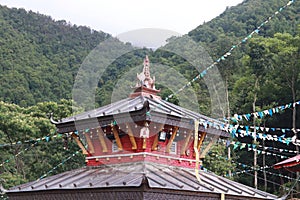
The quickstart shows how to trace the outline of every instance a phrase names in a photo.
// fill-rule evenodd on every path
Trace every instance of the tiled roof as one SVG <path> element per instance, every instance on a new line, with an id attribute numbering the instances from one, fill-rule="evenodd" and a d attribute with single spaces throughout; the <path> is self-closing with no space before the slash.
<path id="1" fill-rule="evenodd" d="M 285 169 L 289 171 L 298 172 L 300 171 L 300 155 L 295 155 L 297 156 L 292 157 L 275 164 L 274 167 L 274 169 L 281 169 L 281 168 Z"/>
<path id="2" fill-rule="evenodd" d="M 111 165 L 106 165 L 95 168 L 86 167 L 66 172 L 43 179 L 42 180 L 28 183 L 8 189 L 7 193 L 34 192 L 40 191 L 59 190 L 94 189 L 99 189 L 135 187 L 139 187 L 146 182 L 151 189 L 167 189 L 171 190 L 204 193 L 213 193 L 220 194 L 222 193 L 226 195 L 237 196 L 244 199 L 250 198 L 265 199 L 275 199 L 276 196 L 244 185 L 216 175 L 210 172 L 200 171 L 200 175 L 201 183 L 198 182 L 195 176 L 195 171 L 192 169 L 176 167 L 165 165 L 143 162 L 138 162 L 138 163 Z"/>
<path id="3" fill-rule="evenodd" d="M 205 132 L 209 132 L 213 134 L 218 134 L 225 137 L 229 137 L 228 133 L 220 130 L 223 125 L 220 121 L 213 119 L 198 113 L 181 107 L 160 99 L 145 97 L 147 96 L 138 96 L 134 98 L 127 98 L 111 104 L 92 110 L 73 116 L 60 120 L 57 125 L 61 132 L 68 130 L 59 127 L 66 127 L 67 124 L 71 124 L 75 122 L 84 126 L 91 126 L 86 122 L 90 119 L 94 119 L 97 118 L 99 122 L 103 125 L 106 123 L 105 118 L 111 116 L 119 122 L 126 122 L 129 117 L 134 118 L 132 114 L 137 113 L 141 113 L 141 111 L 146 111 L 145 106 L 149 105 L 150 111 L 150 116 L 143 116 L 147 118 L 152 121 L 163 122 L 166 124 L 174 125 L 175 121 L 179 121 L 180 127 L 191 128 L 194 120 L 198 120 L 201 122 L 208 122 L 212 125 L 213 123 L 213 128 Z M 112 122 L 108 120 L 107 123 Z"/>

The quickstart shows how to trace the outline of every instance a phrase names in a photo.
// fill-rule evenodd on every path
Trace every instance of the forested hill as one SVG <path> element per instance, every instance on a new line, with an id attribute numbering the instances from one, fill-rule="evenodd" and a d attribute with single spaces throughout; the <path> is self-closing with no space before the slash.
<path id="1" fill-rule="evenodd" d="M 210 21 L 199 26 L 193 30 L 189 31 L 189 36 L 193 37 L 196 41 L 200 41 L 207 44 L 218 41 L 220 37 L 225 35 L 229 38 L 235 39 L 236 38 L 241 38 L 252 32 L 254 30 L 263 22 L 271 16 L 288 2 L 287 0 L 270 0 L 266 1 L 262 0 L 244 0 L 242 3 L 236 6 L 227 8 L 222 14 Z M 294 5 L 287 8 L 282 12 L 271 20 L 270 23 L 266 24 L 259 34 L 262 36 L 266 36 L 270 37 L 274 36 L 274 34 L 279 32 L 284 33 L 290 33 L 295 36 L 300 19 L 300 6 L 298 1 L 295 1 Z"/>
<path id="2" fill-rule="evenodd" d="M 96 31 L 84 26 L 80 26 L 72 25 L 63 20 L 57 21 L 48 16 L 21 9 L 12 8 L 12 9 L 0 5 L 0 100 L 26 106 L 33 105 L 38 102 L 51 100 L 56 101 L 63 98 L 71 98 L 71 92 L 74 78 L 83 60 L 90 51 L 106 38 L 111 36 L 103 32 Z"/>
<path id="3" fill-rule="evenodd" d="M 55 21 L 51 17 L 29 11 L 23 9 L 9 8 L 0 5 L 0 76 L 1 80 L 0 87 L 0 100 L 25 106 L 35 105 L 37 102 L 48 101 L 58 101 L 63 98 L 70 99 L 74 79 L 81 63 L 90 51 L 106 38 L 110 36 L 106 33 L 95 31 L 87 27 L 73 25 L 63 20 Z M 198 42 L 205 44 L 212 57 L 215 58 L 220 55 L 239 39 L 245 36 L 252 31 L 263 21 L 277 10 L 281 6 L 285 4 L 287 0 L 271 0 L 267 1 L 259 0 L 248 0 L 237 6 L 226 9 L 225 12 L 211 21 L 204 24 L 191 31 L 189 35 Z M 293 5 L 280 14 L 262 29 L 260 35 L 267 36 L 272 36 L 277 32 L 288 32 L 295 36 L 300 17 L 300 6 L 298 1 Z M 111 72 L 108 72 L 106 82 L 99 84 L 100 88 L 98 94 L 101 94 L 97 103 L 100 105 L 107 102 L 105 98 L 109 96 L 110 85 L 116 76 L 109 73 L 115 73 L 123 65 L 130 66 L 128 59 L 120 65 L 116 65 Z M 152 61 L 161 62 L 164 55 L 157 52 L 150 55 Z M 194 73 L 188 72 L 189 68 L 181 70 L 188 79 Z M 167 63 L 176 67 L 179 64 L 169 60 Z"/>
<path id="4" fill-rule="evenodd" d="M 203 24 L 192 30 L 187 34 L 196 41 L 206 45 L 211 55 L 215 58 L 231 48 L 231 46 L 245 37 L 259 26 L 272 15 L 273 17 L 259 32 L 259 36 L 266 37 L 273 37 L 275 33 L 289 33 L 293 35 L 297 34 L 297 31 L 300 20 L 300 2 L 296 0 L 293 5 L 286 8 L 284 10 L 274 17 L 275 12 L 287 4 L 288 0 L 270 0 L 266 1 L 262 0 L 244 0 L 241 4 L 232 7 L 228 7 L 222 14 L 208 22 Z"/>

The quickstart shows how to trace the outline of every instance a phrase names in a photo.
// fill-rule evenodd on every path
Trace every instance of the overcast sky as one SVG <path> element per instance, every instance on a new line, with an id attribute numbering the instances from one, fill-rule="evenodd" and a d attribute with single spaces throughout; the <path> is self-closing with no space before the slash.
<path id="1" fill-rule="evenodd" d="M 0 0 L 0 4 L 10 7 L 25 8 L 26 10 L 30 10 L 49 15 L 57 20 L 63 19 L 74 24 L 88 26 L 96 30 L 101 30 L 115 36 L 122 33 L 136 29 L 147 28 L 154 28 L 167 29 L 184 35 L 205 21 L 208 21 L 222 13 L 226 8 L 228 6 L 233 6 L 242 2 L 242 0 L 147 0 L 149 1 L 141 0 Z"/>

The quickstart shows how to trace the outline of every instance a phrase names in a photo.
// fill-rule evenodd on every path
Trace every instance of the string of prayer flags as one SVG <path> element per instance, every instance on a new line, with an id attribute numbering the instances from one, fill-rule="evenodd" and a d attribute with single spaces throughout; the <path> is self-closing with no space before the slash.
<path id="1" fill-rule="evenodd" d="M 248 173 L 254 171 L 254 169 L 243 169 L 245 170 L 234 171 L 236 172 L 231 172 L 231 174 L 227 174 L 224 176 L 229 177 L 230 177 L 241 174 L 246 173 Z M 260 167 L 261 170 L 266 169 L 272 168 L 269 166 L 265 166 L 267 167 Z"/>
<path id="2" fill-rule="evenodd" d="M 264 140 L 273 141 L 281 142 L 281 143 L 289 145 L 291 142 L 296 145 L 297 144 L 299 143 L 300 146 L 300 141 L 296 140 L 296 138 L 289 137 L 285 137 L 285 134 L 284 134 L 280 136 L 268 134 L 262 133 L 248 132 L 245 130 L 244 130 L 239 129 L 235 132 L 234 137 L 252 137 L 253 139 L 256 138 Z"/>
<path id="3" fill-rule="evenodd" d="M 237 162 L 236 163 L 240 166 L 246 170 L 242 170 L 241 172 L 246 173 L 249 171 L 253 171 L 255 170 L 263 172 L 266 172 L 268 174 L 284 178 L 291 180 L 295 180 L 300 181 L 300 180 L 284 175 L 275 173 L 268 171 L 264 170 L 267 169 L 271 168 L 270 166 L 260 167 L 259 166 L 255 168 L 251 166 Z M 231 176 L 236 175 L 236 173 L 232 173 Z M 249 169 L 245 169 L 246 168 L 251 168 Z M 229 176 L 228 174 L 225 176 Z"/>
<path id="4" fill-rule="evenodd" d="M 200 73 L 194 78 L 177 91 L 170 95 L 165 99 L 166 101 L 186 88 L 192 85 L 192 83 L 199 79 L 204 77 L 207 73 L 207 71 L 211 69 L 217 65 L 221 62 L 227 59 L 237 47 L 241 46 L 242 44 L 247 42 L 250 38 L 251 39 L 254 34 L 259 34 L 260 31 L 263 27 L 264 26 L 277 15 L 283 11 L 286 8 L 291 5 L 296 1 L 294 0 L 290 0 L 287 4 L 279 8 L 274 14 L 269 17 L 263 22 L 254 30 L 248 35 L 235 45 L 232 46 L 227 52 L 222 55 L 215 61 L 209 66 Z"/>
<path id="5" fill-rule="evenodd" d="M 291 132 L 296 133 L 300 131 L 300 129 L 279 128 L 259 127 L 248 126 L 238 125 L 240 124 L 234 125 L 230 124 L 225 131 L 227 131 L 231 134 L 232 138 L 239 137 L 250 137 L 264 140 L 275 141 L 283 143 L 288 145 L 291 143 L 295 145 L 299 145 L 300 147 L 300 140 L 299 140 L 295 137 L 286 137 L 286 132 Z M 272 134 L 266 134 L 268 133 L 272 133 L 272 131 L 281 131 L 283 134 L 280 136 Z M 254 130 L 256 131 L 251 131 L 250 129 Z"/>
<path id="6" fill-rule="evenodd" d="M 235 128 L 238 129 L 238 128 L 247 129 L 249 130 L 250 129 L 254 130 L 255 128 L 256 132 L 262 131 L 260 132 L 267 132 L 271 133 L 272 132 L 276 132 L 281 131 L 282 133 L 291 132 L 295 133 L 300 132 L 300 129 L 283 128 L 266 127 L 254 126 L 256 127 L 252 126 L 240 125 L 235 125 Z"/>
<path id="7" fill-rule="evenodd" d="M 11 158 L 5 159 L 1 164 L 0 162 L 0 167 L 1 167 L 8 163 L 13 159 L 14 159 L 31 148 L 32 147 L 34 147 L 38 142 L 39 141 L 34 141 L 36 142 L 32 144 L 23 150 L 12 156 L 9 157 Z"/>
<path id="8" fill-rule="evenodd" d="M 261 119 L 267 116 L 271 116 L 271 118 L 274 114 L 282 112 L 286 110 L 287 109 L 293 108 L 297 106 L 298 105 L 300 105 L 300 101 L 297 101 L 297 102 L 285 104 L 285 105 L 278 106 L 270 109 L 268 109 L 261 111 L 251 113 L 243 114 L 234 114 L 233 118 L 232 116 L 231 119 L 232 121 L 237 123 L 239 121 L 243 121 L 244 118 L 247 122 L 248 121 L 250 120 L 252 116 L 254 116 Z"/>
<path id="9" fill-rule="evenodd" d="M 243 143 L 242 143 L 238 141 L 237 142 L 233 142 L 230 144 L 233 144 L 233 150 L 237 150 L 237 149 L 241 150 L 247 148 L 248 151 L 255 151 L 259 154 L 263 154 L 268 155 L 277 156 L 281 158 L 289 158 L 285 155 L 279 154 L 271 152 L 267 152 L 266 150 L 277 150 L 274 148 L 270 147 L 264 148 L 260 145 L 251 144 Z M 282 149 L 278 150 L 281 152 L 292 153 L 296 153 L 296 151 Z M 261 148 L 265 149 L 263 150 L 257 149 L 259 148 L 257 147 Z"/>
<path id="10" fill-rule="evenodd" d="M 282 158 L 287 158 L 286 155 L 278 154 L 278 153 L 268 152 L 266 151 L 279 151 L 279 153 L 283 153 L 288 154 L 297 154 L 297 151 L 295 150 L 284 149 L 273 147 L 269 147 L 260 145 L 238 142 L 240 141 L 233 141 L 221 139 L 219 139 L 219 142 L 223 142 L 221 143 L 226 144 L 226 147 L 228 147 L 231 145 L 233 145 L 233 150 L 241 150 L 246 148 L 247 146 L 248 151 L 257 151 L 259 155 L 260 154 L 264 154 L 269 155 L 278 156 Z M 261 149 L 258 149 L 259 148 Z"/>
<path id="11" fill-rule="evenodd" d="M 54 171 L 60 166 L 62 165 L 69 160 L 78 154 L 80 152 L 79 150 L 77 151 L 67 158 L 65 159 L 61 162 L 46 173 L 41 176 L 41 177 L 36 180 L 36 181 L 40 181 L 42 179 L 46 177 Z"/>
<path id="12" fill-rule="evenodd" d="M 255 166 L 249 166 L 249 165 L 238 162 L 236 162 L 233 160 L 231 160 L 231 162 L 236 164 L 240 166 L 246 170 L 242 170 L 243 172 L 244 173 L 249 171 L 253 171 L 255 170 L 268 173 L 268 174 L 278 176 L 284 178 L 286 178 L 290 180 L 296 180 L 300 182 L 300 179 L 291 178 L 291 177 L 284 175 L 271 172 L 265 170 L 273 167 L 269 166 L 262 166 L 264 167 L 259 166 L 253 167 Z M 217 155 L 217 157 L 227 160 L 228 159 L 219 155 Z M 234 171 L 233 173 L 231 173 L 232 176 L 236 174 Z M 225 175 L 228 176 L 229 176 L 229 174 Z"/>
<path id="13" fill-rule="evenodd" d="M 13 145 L 18 145 L 26 143 L 30 143 L 31 145 L 27 147 L 23 150 L 14 155 L 13 155 L 7 159 L 5 159 L 1 164 L 0 162 L 0 167 L 4 166 L 5 164 L 10 163 L 11 160 L 32 148 L 33 147 L 39 142 L 44 141 L 48 142 L 52 140 L 54 138 L 62 138 L 63 136 L 63 134 L 61 134 L 51 135 L 55 133 L 51 133 L 46 136 L 39 138 L 22 141 L 19 141 L 8 144 L 9 143 L 1 144 L 0 143 L 0 147 L 12 146 Z M 71 134 L 70 132 L 69 134 Z"/>
<path id="14" fill-rule="evenodd" d="M 5 147 L 10 146 L 19 145 L 27 143 L 32 143 L 44 141 L 49 142 L 53 139 L 58 138 L 62 138 L 63 134 L 58 134 L 56 135 L 51 135 L 51 136 L 49 135 L 39 138 L 32 139 L 23 141 L 19 141 L 10 143 L 4 143 L 0 144 L 0 147 Z"/>

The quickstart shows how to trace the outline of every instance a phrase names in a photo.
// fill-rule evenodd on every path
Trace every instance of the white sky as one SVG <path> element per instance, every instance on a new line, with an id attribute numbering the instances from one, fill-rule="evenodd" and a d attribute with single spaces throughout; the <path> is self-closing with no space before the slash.
<path id="1" fill-rule="evenodd" d="M 57 20 L 63 19 L 74 24 L 88 26 L 96 30 L 101 30 L 114 36 L 132 30 L 146 28 L 157 28 L 170 30 L 184 35 L 205 21 L 208 21 L 222 13 L 225 10 L 226 6 L 233 6 L 244 1 L 242 0 L 147 0 L 149 1 L 141 0 L 0 0 L 0 5 L 6 5 L 9 7 L 23 8 L 48 15 Z"/>

